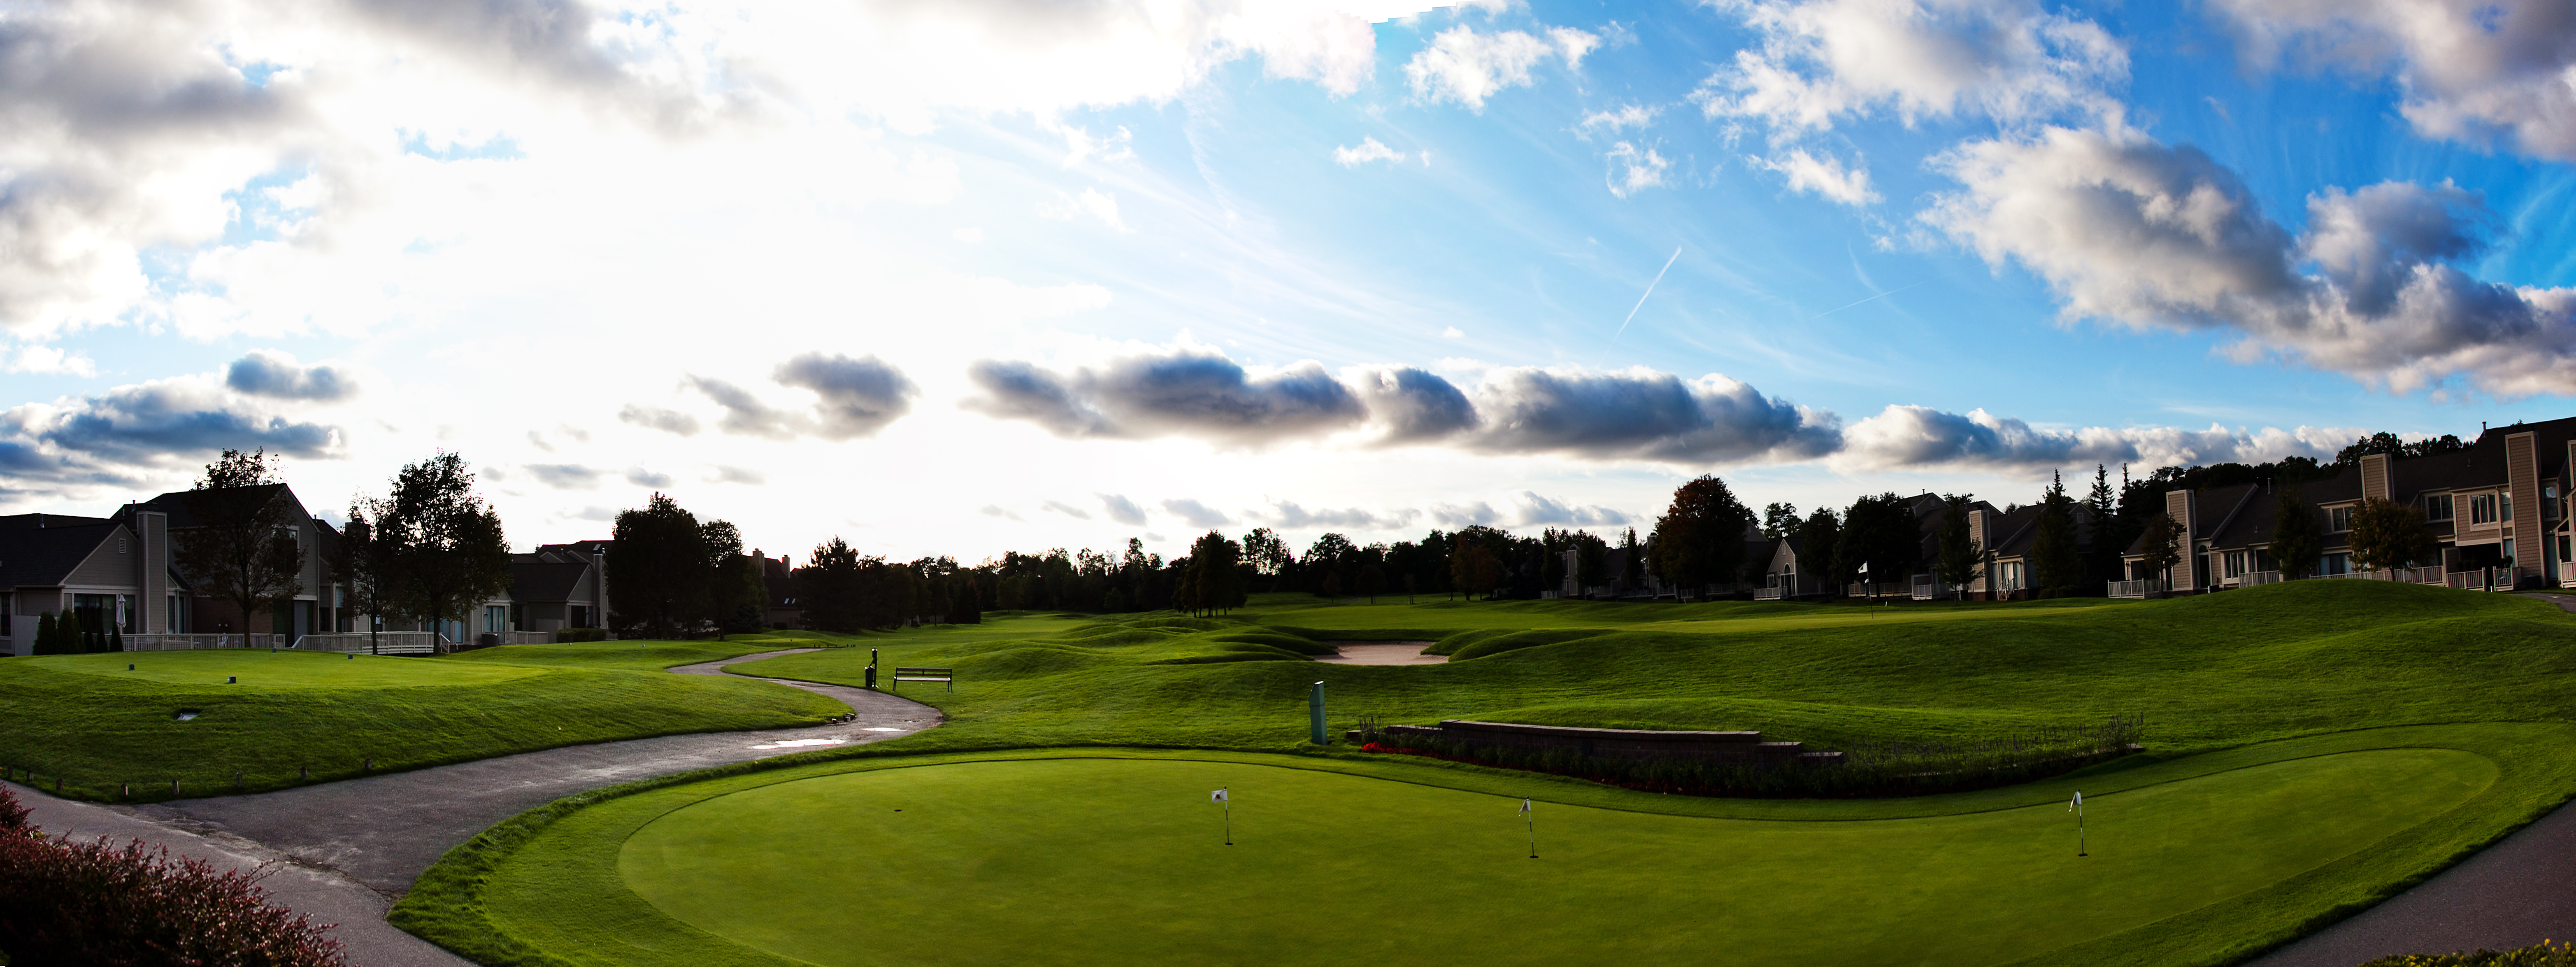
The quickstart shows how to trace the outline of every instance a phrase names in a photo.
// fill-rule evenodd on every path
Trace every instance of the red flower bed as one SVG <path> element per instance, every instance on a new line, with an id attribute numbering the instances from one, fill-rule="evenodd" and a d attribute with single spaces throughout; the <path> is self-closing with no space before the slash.
<path id="1" fill-rule="evenodd" d="M 339 943 L 321 937 L 327 927 L 266 903 L 256 875 L 218 871 L 201 860 L 171 858 L 165 849 L 146 849 L 139 839 L 120 848 L 105 841 L 75 842 L 47 837 L 28 822 L 28 813 L 5 788 L 0 788 L 0 946 L 15 967 L 70 965 L 113 967 L 346 967 Z"/>

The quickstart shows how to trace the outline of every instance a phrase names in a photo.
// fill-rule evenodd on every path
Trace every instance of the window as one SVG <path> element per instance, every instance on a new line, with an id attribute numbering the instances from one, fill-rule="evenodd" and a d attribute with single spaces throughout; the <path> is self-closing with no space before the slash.
<path id="1" fill-rule="evenodd" d="M 504 606 L 488 606 L 485 610 L 485 626 L 484 631 L 495 633 L 508 631 L 508 608 Z"/>
<path id="2" fill-rule="evenodd" d="M 2558 557 L 2561 562 L 2576 560 L 2576 556 L 2571 556 L 2571 536 L 2561 535 L 2556 538 Z"/>
<path id="3" fill-rule="evenodd" d="M 2426 520 L 2434 522 L 2452 520 L 2454 511 L 2452 495 L 2447 494 L 2434 494 L 2425 496 Z"/>
<path id="4" fill-rule="evenodd" d="M 2353 508 L 2348 506 L 2329 508 L 2329 532 L 2344 532 L 2350 530 L 2350 521 Z"/>
<path id="5" fill-rule="evenodd" d="M 2245 573 L 2246 556 L 2245 552 L 2226 552 L 2224 560 L 2224 577 L 2235 578 Z"/>
<path id="6" fill-rule="evenodd" d="M 2515 541 L 2511 539 L 2502 540 L 2501 552 L 2502 558 L 2508 565 L 2513 563 L 2516 559 Z"/>
<path id="7" fill-rule="evenodd" d="M 2346 553 L 2324 555 L 2321 564 L 2321 574 L 2338 575 L 2350 573 L 2350 555 Z"/>
<path id="8" fill-rule="evenodd" d="M 2491 525 L 2498 522 L 2497 494 L 2479 494 L 2469 497 L 2470 522 L 2474 525 Z"/>
<path id="9" fill-rule="evenodd" d="M 2508 523 L 2514 521 L 2514 513 L 2511 496 L 2509 492 L 2500 495 L 2501 515 L 2501 520 Z"/>

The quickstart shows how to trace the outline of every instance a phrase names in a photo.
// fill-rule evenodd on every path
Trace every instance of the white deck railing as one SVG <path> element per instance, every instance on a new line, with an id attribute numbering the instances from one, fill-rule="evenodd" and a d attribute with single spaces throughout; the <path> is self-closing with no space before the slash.
<path id="1" fill-rule="evenodd" d="M 270 633 L 177 633 L 173 634 L 136 634 L 123 636 L 125 651 L 203 650 L 286 647 L 289 643 L 288 636 Z"/>
<path id="2" fill-rule="evenodd" d="M 435 654 L 453 649 L 453 644 L 434 632 L 420 631 L 383 631 L 374 633 L 364 632 L 309 634 L 297 640 L 293 646 L 298 650 L 340 653 L 349 652 L 400 655 Z"/>
<path id="3" fill-rule="evenodd" d="M 2152 578 L 2141 580 L 2108 582 L 2108 596 L 2115 598 L 2145 598 L 2163 592 L 2165 588 L 2165 580 Z"/>

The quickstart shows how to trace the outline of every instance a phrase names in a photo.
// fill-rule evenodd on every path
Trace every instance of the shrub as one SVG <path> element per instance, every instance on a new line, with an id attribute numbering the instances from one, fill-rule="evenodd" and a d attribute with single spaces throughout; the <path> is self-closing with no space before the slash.
<path id="1" fill-rule="evenodd" d="M 2576 967 L 2576 944 L 2559 944 L 2544 940 L 2540 945 L 2503 951 L 2495 951 L 2481 948 L 2473 952 L 2436 955 L 2398 955 L 2373 960 L 2360 967 Z"/>
<path id="2" fill-rule="evenodd" d="M 600 642 L 608 640 L 608 633 L 606 629 L 596 628 L 582 628 L 580 629 L 563 629 L 555 632 L 555 642 L 560 643 Z"/>
<path id="3" fill-rule="evenodd" d="M 202 861 L 184 858 L 173 861 L 164 849 L 147 850 L 139 839 L 119 849 L 106 841 L 72 842 L 47 838 L 29 822 L 27 812 L 5 788 L 0 788 L 0 944 L 16 967 L 64 965 L 110 965 L 138 967 L 346 967 L 339 944 L 321 936 L 328 927 L 266 903 L 256 874 L 217 871 Z"/>

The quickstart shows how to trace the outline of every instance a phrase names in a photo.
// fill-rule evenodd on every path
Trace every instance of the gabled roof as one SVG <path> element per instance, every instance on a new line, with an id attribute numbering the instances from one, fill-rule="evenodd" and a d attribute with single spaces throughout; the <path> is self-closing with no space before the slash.
<path id="1" fill-rule="evenodd" d="M 0 516 L 0 533 L 18 529 L 59 528 L 114 523 L 114 519 L 43 513 L 32 513 Z"/>
<path id="2" fill-rule="evenodd" d="M 513 578 L 510 597 L 517 602 L 561 602 L 573 600 L 575 591 L 591 570 L 589 562 L 559 562 L 536 560 L 540 555 L 514 555 L 511 567 Z"/>
<path id="3" fill-rule="evenodd" d="M 68 575 L 114 537 L 128 532 L 118 523 L 87 518 L 68 519 L 97 521 L 60 527 L 54 522 L 66 519 L 63 515 L 46 515 L 46 527 L 16 526 L 0 529 L 0 587 L 53 587 L 63 585 Z"/>
<path id="4" fill-rule="evenodd" d="M 203 526 L 194 513 L 194 496 L 205 491 L 188 490 L 166 492 L 148 500 L 129 505 L 119 510 L 116 519 L 121 521 L 128 520 L 134 511 L 147 509 L 167 514 L 170 529 L 176 530 Z M 251 495 L 267 492 L 261 503 L 282 496 L 300 512 L 304 507 L 286 483 L 256 485 L 240 489 Z"/>

